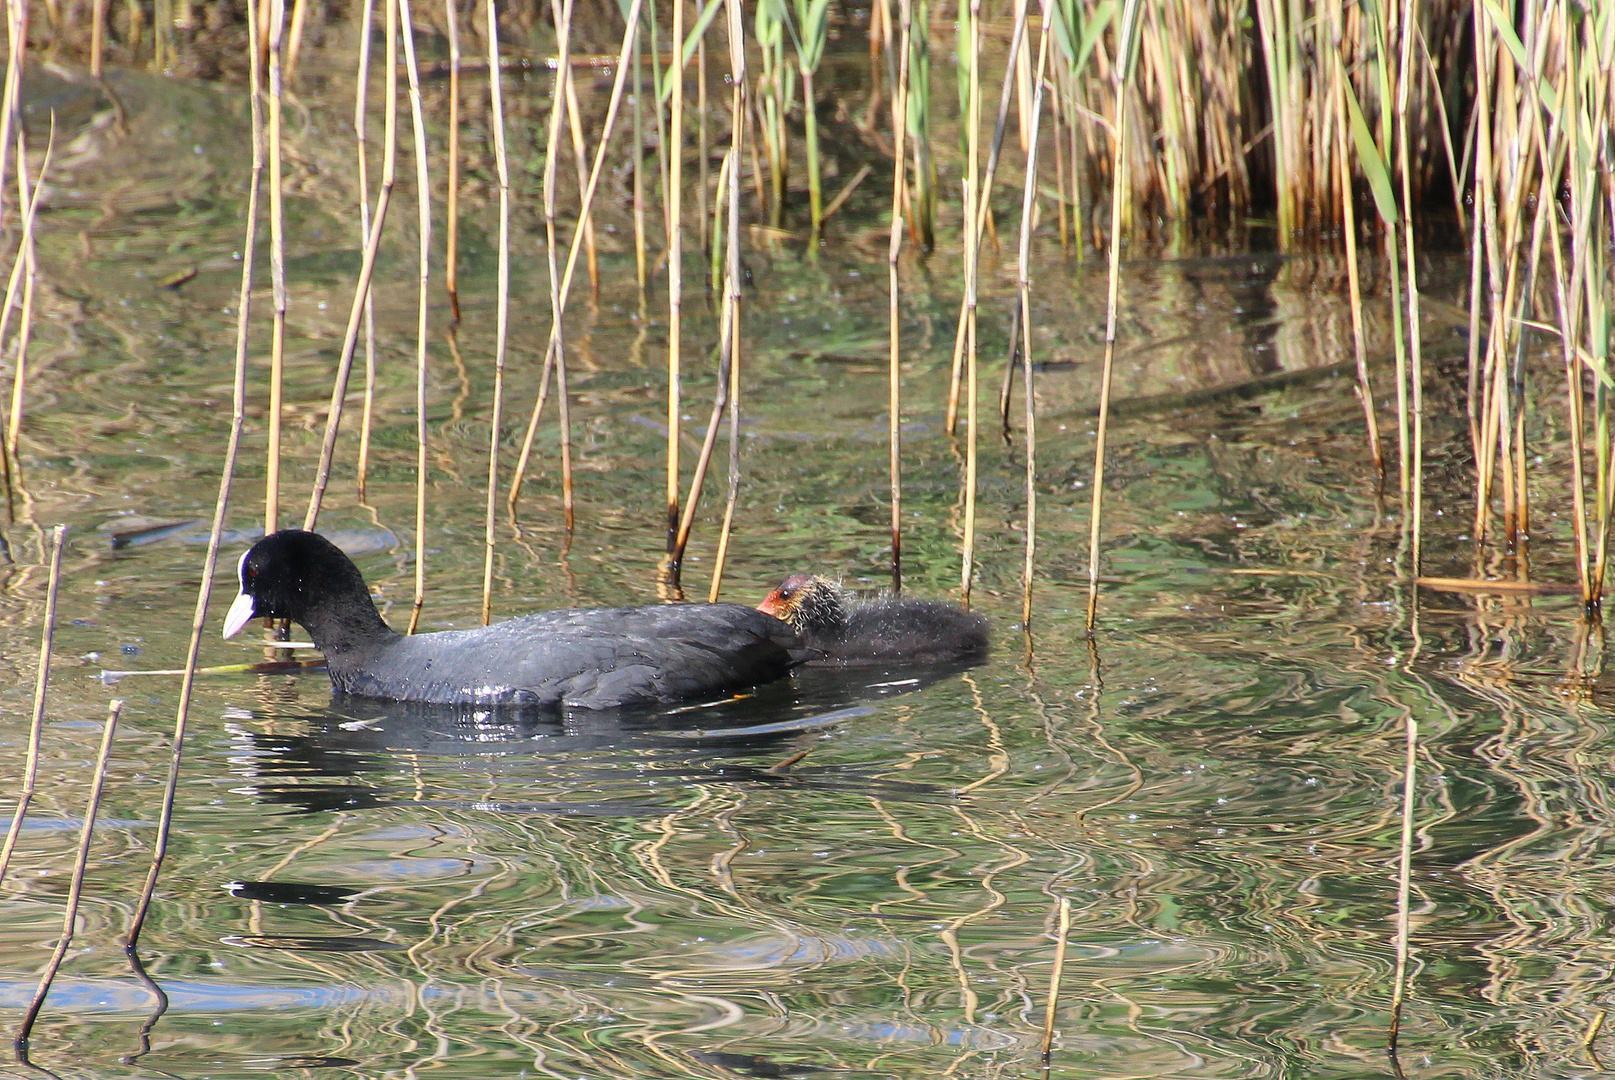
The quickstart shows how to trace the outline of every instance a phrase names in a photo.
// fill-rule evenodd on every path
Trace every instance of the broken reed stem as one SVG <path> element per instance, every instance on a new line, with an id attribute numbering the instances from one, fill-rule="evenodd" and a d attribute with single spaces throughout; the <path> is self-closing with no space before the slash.
<path id="1" fill-rule="evenodd" d="M 1049 27 L 1046 22 L 1042 29 L 1036 73 L 1035 91 L 1031 96 L 1030 111 L 1023 134 L 1027 142 L 1017 266 L 1019 296 L 1018 323 L 1023 380 L 1025 436 L 1025 500 L 1022 623 L 1023 631 L 1030 630 L 1036 545 L 1036 516 L 1037 512 L 1035 404 L 1032 361 L 1030 248 L 1036 213 L 1039 137 L 1049 45 Z M 1068 913 L 1069 902 L 1062 899 L 1062 910 Z M 1046 1057 L 1049 1045 L 1045 1041 L 1044 1052 Z M 1014 369 L 1012 352 L 1009 369 Z"/>
<path id="2" fill-rule="evenodd" d="M 419 229 L 416 366 L 417 466 L 415 529 L 415 593 L 407 632 L 412 635 L 416 631 L 424 602 L 425 512 L 427 473 L 428 434 L 426 412 L 427 404 L 429 309 L 429 275 L 431 240 L 430 186 L 427 145 L 412 22 L 408 0 L 397 0 L 399 28 L 404 50 L 413 133 Z"/>
<path id="3" fill-rule="evenodd" d="M 31 336 L 34 299 L 37 280 L 36 224 L 39 195 L 44 186 L 54 148 L 55 122 L 53 113 L 49 138 L 39 174 L 30 191 L 27 174 L 25 133 L 20 125 L 17 129 L 18 166 L 17 171 L 19 205 L 23 207 L 22 234 L 18 257 L 23 269 L 23 297 L 15 348 L 14 377 L 6 434 L 6 451 L 14 462 L 18 451 L 25 393 L 28 353 Z M 0 321 L 0 340 L 3 340 L 3 321 Z"/>
<path id="4" fill-rule="evenodd" d="M 373 218 L 369 213 L 364 173 L 361 166 L 361 223 L 367 226 L 361 265 L 349 313 L 331 395 L 318 466 L 302 528 L 314 530 L 331 473 L 361 321 L 367 328 L 367 369 L 365 411 L 361 447 L 361 463 L 367 453 L 374 384 L 374 333 L 372 281 L 396 176 L 397 120 L 396 70 L 395 19 L 389 18 L 388 93 L 381 182 Z M 360 480 L 362 498 L 363 470 L 361 465 Z"/>
<path id="5" fill-rule="evenodd" d="M 485 550 L 481 620 L 486 626 L 491 620 L 491 596 L 495 543 L 495 519 L 498 479 L 498 465 L 502 423 L 502 398 L 508 339 L 510 247 L 510 189 L 496 8 L 494 0 L 487 0 L 486 9 L 492 132 L 499 189 L 499 217 L 494 391 L 492 409 L 484 542 Z"/>
<path id="6" fill-rule="evenodd" d="M 461 52 L 458 30 L 458 0 L 443 0 L 449 50 L 449 114 L 446 156 L 447 162 L 445 285 L 450 304 L 452 325 L 459 326 L 461 314 L 458 288 L 459 193 L 460 179 L 460 81 Z M 490 69 L 490 79 L 498 80 L 499 69 L 494 67 Z"/>
<path id="7" fill-rule="evenodd" d="M 22 785 L 11 824 L 0 852 L 0 881 L 3 879 L 14 851 L 25 815 L 36 789 L 39 760 L 39 751 L 50 668 L 60 579 L 60 566 L 66 528 L 58 524 L 53 531 L 40 645 Z"/>
<path id="8" fill-rule="evenodd" d="M 1405 997 L 1410 935 L 1410 892 L 1416 770 L 1418 743 L 1418 723 L 1409 713 L 1405 719 L 1405 757 L 1403 783 L 1402 822 L 1399 856 L 1397 921 L 1395 937 L 1396 962 L 1387 1049 L 1393 1052 L 1397 1049 L 1402 1009 Z"/>
<path id="9" fill-rule="evenodd" d="M 668 331 L 667 374 L 666 529 L 666 550 L 670 555 L 677 538 L 680 504 L 681 369 L 682 315 L 682 203 L 684 94 L 683 79 L 684 0 L 673 0 L 672 48 L 674 56 L 669 68 L 670 104 L 669 142 L 672 149 L 668 162 L 667 216 L 669 325 Z"/>
<path id="10" fill-rule="evenodd" d="M 248 13 L 251 77 L 248 95 L 252 129 L 252 159 L 248 190 L 240 285 L 238 299 L 231 423 L 226 445 L 206 556 L 204 560 L 171 742 L 171 756 L 150 867 L 125 938 L 128 951 L 135 951 L 161 869 L 171 830 L 191 695 L 206 617 L 244 424 L 256 239 L 258 234 L 259 202 L 265 159 L 264 117 L 259 72 L 256 0 L 249 0 Z"/>
<path id="11" fill-rule="evenodd" d="M 1089 585 L 1085 624 L 1089 634 L 1094 632 L 1097 614 L 1099 563 L 1104 465 L 1119 305 L 1119 268 L 1125 200 L 1129 193 L 1128 115 L 1127 100 L 1131 82 L 1140 0 L 1127 0 L 1118 29 L 1118 45 L 1113 77 L 1114 118 L 1111 208 L 1111 229 L 1109 238 L 1106 331 L 1099 399 L 1091 490 L 1088 566 Z"/>
<path id="12" fill-rule="evenodd" d="M 730 423 L 729 469 L 728 495 L 714 565 L 708 602 L 716 602 L 720 590 L 739 485 L 739 440 L 738 417 L 740 343 L 741 339 L 740 224 L 739 176 L 734 157 L 740 149 L 741 129 L 737 124 L 732 140 L 731 165 L 729 169 L 727 259 L 725 310 L 729 329 L 725 368 L 728 374 L 726 385 Z M 725 0 L 728 22 L 733 114 L 739 116 L 744 105 L 747 72 L 739 0 Z M 692 507 L 697 493 L 692 485 L 690 496 Z"/>
<path id="13" fill-rule="evenodd" d="M 363 0 L 356 85 L 354 122 L 356 138 L 360 224 L 360 236 L 367 248 L 371 222 L 368 164 L 367 94 L 369 77 L 374 0 Z M 360 433 L 356 467 L 357 497 L 362 503 L 365 499 L 376 379 L 374 300 L 373 288 L 364 289 L 365 379 Z M 396 92 L 390 95 L 387 111 L 390 118 L 396 118 Z M 388 86 L 396 83 L 396 69 L 388 73 Z M 390 145 L 397 147 L 395 138 Z"/>
<path id="14" fill-rule="evenodd" d="M 1058 909 L 1058 935 L 1045 1012 L 1040 1052 L 1040 1060 L 1043 1068 L 1047 1069 L 1050 1063 L 1058 1003 L 1068 942 L 1071 918 L 1071 905 L 1068 897 L 1060 897 Z M 1029 139 L 1029 149 L 1036 146 L 1036 139 Z M 1036 121 L 1034 113 L 1033 125 L 1035 130 Z"/>
<path id="15" fill-rule="evenodd" d="M 901 387 L 901 325 L 899 263 L 905 226 L 902 210 L 906 175 L 905 171 L 910 41 L 912 0 L 899 0 L 900 44 L 897 79 L 892 101 L 894 156 L 893 190 L 888 255 L 889 287 L 889 370 L 888 374 L 890 521 L 890 568 L 893 594 L 900 593 L 902 584 Z"/>
<path id="16" fill-rule="evenodd" d="M 981 0 L 969 0 L 969 40 L 970 60 L 967 118 L 967 166 L 964 209 L 966 223 L 964 268 L 966 312 L 966 449 L 961 574 L 961 602 L 967 609 L 970 603 L 974 556 L 977 465 L 977 423 L 978 332 L 977 315 L 979 276 L 980 203 L 985 196 L 979 171 L 981 91 L 980 80 L 981 43 L 980 30 Z"/>
<path id="17" fill-rule="evenodd" d="M 32 1029 L 73 938 L 95 821 L 101 801 L 115 728 L 124 703 L 123 699 L 114 699 L 110 703 L 87 803 L 73 870 L 64 910 L 62 931 L 15 1036 L 14 1045 L 20 1051 L 25 1051 Z"/>
<path id="18" fill-rule="evenodd" d="M 264 527 L 266 535 L 278 530 L 283 398 L 284 345 L 288 301 L 285 278 L 282 144 L 284 0 L 268 0 L 269 25 L 268 48 L 268 148 L 271 280 L 273 295 L 273 315 L 270 366 L 270 387 L 267 432 Z"/>
<path id="19" fill-rule="evenodd" d="M 606 154 L 620 107 L 626 81 L 630 54 L 636 40 L 639 12 L 645 0 L 633 0 L 626 22 L 622 49 L 618 61 L 615 79 L 603 129 L 582 201 L 580 217 L 587 220 L 598 186 Z M 507 510 L 513 516 L 518 501 L 548 384 L 548 373 L 554 358 L 552 348 L 546 351 L 545 371 L 526 432 L 507 498 Z M 569 250 L 566 268 L 562 276 L 559 307 L 564 311 L 580 248 L 578 234 L 574 233 Z"/>

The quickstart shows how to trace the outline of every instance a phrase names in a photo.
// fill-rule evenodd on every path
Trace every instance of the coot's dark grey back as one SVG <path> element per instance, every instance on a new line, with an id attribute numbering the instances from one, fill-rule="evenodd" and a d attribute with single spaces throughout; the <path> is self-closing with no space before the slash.
<path id="1" fill-rule="evenodd" d="M 471 702 L 607 708 L 634 702 L 668 702 L 749 686 L 778 678 L 805 654 L 788 625 L 748 607 L 730 604 L 681 604 L 554 611 L 516 618 L 488 627 L 403 637 L 329 659 L 331 679 L 338 689 L 360 695 L 410 701 L 453 703 Z"/>

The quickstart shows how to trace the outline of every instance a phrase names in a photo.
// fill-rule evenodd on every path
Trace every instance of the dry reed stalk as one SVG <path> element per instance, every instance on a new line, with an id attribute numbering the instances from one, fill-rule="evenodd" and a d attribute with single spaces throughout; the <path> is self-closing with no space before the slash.
<path id="1" fill-rule="evenodd" d="M 669 336 L 667 358 L 667 444 L 665 513 L 666 517 L 666 550 L 670 555 L 677 538 L 680 504 L 680 479 L 682 303 L 682 206 L 684 94 L 683 83 L 684 27 L 684 0 L 673 0 L 672 43 L 674 58 L 669 71 L 670 103 L 670 152 L 668 166 L 667 211 Z"/>
<path id="2" fill-rule="evenodd" d="M 77 913 L 82 894 L 95 820 L 99 811 L 116 724 L 124 704 L 123 699 L 113 699 L 110 704 L 96 763 L 68 892 L 64 907 L 62 931 L 20 1024 L 14 1042 L 19 1051 L 25 1051 L 33 1027 L 74 936 Z"/>
<path id="3" fill-rule="evenodd" d="M 902 584 L 901 390 L 901 327 L 899 262 L 905 225 L 902 211 L 906 176 L 905 139 L 907 128 L 909 61 L 912 8 L 911 0 L 899 0 L 899 39 L 898 70 L 892 98 L 892 115 L 894 154 L 893 192 L 888 253 L 889 297 L 889 368 L 888 373 L 890 521 L 890 566 L 893 593 L 900 593 Z M 883 0 L 882 11 L 890 0 Z"/>
<path id="4" fill-rule="evenodd" d="M 248 22 L 251 77 L 248 95 L 252 129 L 252 159 L 247 198 L 245 235 L 243 239 L 241 281 L 238 295 L 231 424 L 226 446 L 206 556 L 204 560 L 171 743 L 171 757 L 154 844 L 152 861 L 126 935 L 127 948 L 132 958 L 156 887 L 171 831 L 191 695 L 206 617 L 244 424 L 251 318 L 251 304 L 262 175 L 265 165 L 265 128 L 257 31 L 256 0 L 249 0 Z"/>
<path id="5" fill-rule="evenodd" d="M 0 851 L 0 881 L 4 878 L 19 837 L 23 821 L 37 786 L 40 744 L 46 698 L 51 666 L 51 655 L 60 582 L 60 570 L 66 527 L 58 525 L 53 530 L 39 653 L 22 783 L 11 823 Z"/>
<path id="6" fill-rule="evenodd" d="M 1127 0 L 1120 17 L 1116 63 L 1111 78 L 1114 105 L 1111 213 L 1111 229 L 1109 238 L 1106 330 L 1097 418 L 1094 463 L 1091 479 L 1091 507 L 1089 529 L 1089 583 L 1085 625 L 1090 634 L 1094 632 L 1097 618 L 1099 557 L 1105 456 L 1119 306 L 1119 268 L 1125 205 L 1128 193 L 1129 156 L 1126 149 L 1129 132 L 1127 101 L 1129 94 L 1140 4 L 1139 0 Z"/>
<path id="7" fill-rule="evenodd" d="M 1031 622 L 1036 543 L 1037 496 L 1036 485 L 1036 437 L 1031 324 L 1031 269 L 1030 250 L 1036 208 L 1040 125 L 1049 48 L 1049 28 L 1046 21 L 1042 28 L 1036 72 L 1035 90 L 1030 103 L 1030 114 L 1025 119 L 1026 156 L 1017 266 L 1019 305 L 1017 310 L 1023 380 L 1025 439 L 1025 536 L 1023 570 L 1022 627 L 1029 632 Z M 1062 911 L 1068 912 L 1068 902 L 1062 900 Z M 1013 370 L 1013 354 L 1008 368 Z M 1053 996 L 1051 992 L 1051 1021 Z"/>
<path id="8" fill-rule="evenodd" d="M 491 620 L 491 597 L 495 542 L 495 514 L 497 493 L 499 449 L 502 424 L 502 397 L 508 338 L 510 246 L 510 189 L 496 8 L 495 0 L 487 0 L 487 42 L 489 65 L 491 121 L 499 190 L 499 217 L 494 392 L 492 409 L 484 541 L 485 554 L 483 571 L 482 622 L 486 626 Z"/>
<path id="9" fill-rule="evenodd" d="M 966 221 L 964 266 L 966 313 L 966 440 L 962 549 L 961 554 L 961 602 L 967 609 L 970 603 L 974 561 L 977 464 L 977 387 L 978 369 L 977 306 L 979 286 L 979 256 L 982 214 L 979 209 L 986 197 L 979 171 L 981 100 L 980 66 L 982 57 L 980 28 L 981 0 L 970 0 L 968 43 L 970 62 L 968 85 L 966 176 L 963 213 Z"/>
<path id="10" fill-rule="evenodd" d="M 266 464 L 264 528 L 266 535 L 278 530 L 283 400 L 284 348 L 288 300 L 285 277 L 282 140 L 284 24 L 285 19 L 284 0 L 268 0 L 269 30 L 268 39 L 268 147 L 271 280 L 273 301 Z"/>
<path id="11" fill-rule="evenodd" d="M 729 462 L 729 482 L 724 518 L 715 555 L 709 602 L 716 602 L 720 590 L 739 485 L 739 430 L 738 426 L 739 368 L 741 349 L 740 209 L 738 168 L 729 168 L 727 260 L 725 313 L 729 328 L 725 367 L 728 377 L 726 383 L 730 424 Z M 728 22 L 733 114 L 739 115 L 744 107 L 746 80 L 746 60 L 739 0 L 725 0 Z M 692 482 L 690 497 L 692 508 L 698 493 Z M 741 147 L 732 146 L 731 160 Z M 735 137 L 740 138 L 738 126 Z"/>
<path id="12" fill-rule="evenodd" d="M 31 190 L 27 178 L 25 133 L 20 126 L 17 130 L 18 167 L 17 172 L 19 205 L 23 208 L 22 233 L 18 258 L 24 272 L 22 304 L 15 347 L 14 378 L 6 430 L 5 451 L 14 462 L 18 453 L 37 275 L 36 226 L 39 195 L 44 187 L 54 149 L 55 125 L 53 115 L 49 139 L 39 174 Z M 0 318 L 0 342 L 4 336 L 4 318 Z M 10 295 L 8 291 L 6 314 L 10 311 Z"/>
<path id="13" fill-rule="evenodd" d="M 597 190 L 606 154 L 622 100 L 632 50 L 637 39 L 638 14 L 645 0 L 632 0 L 625 27 L 623 44 L 616 68 L 617 72 L 601 135 L 582 201 L 581 214 L 587 219 Z M 540 389 L 532 411 L 507 498 L 507 508 L 512 517 L 519 498 L 532 445 L 546 395 L 550 369 L 554 362 L 553 344 L 546 351 L 545 369 L 540 382 Z M 561 278 L 559 308 L 565 309 L 580 247 L 579 235 L 575 233 L 570 244 L 566 268 Z M 570 472 L 563 479 L 569 492 L 570 488 Z M 552 333 L 561 326 L 557 321 L 552 329 Z M 569 449 L 569 444 L 563 444 L 563 450 Z M 563 464 L 569 467 L 569 458 Z"/>
<path id="14" fill-rule="evenodd" d="M 356 142 L 360 224 L 360 237 L 367 247 L 371 221 L 371 207 L 369 199 L 367 97 L 370 63 L 374 0 L 361 0 L 360 36 L 356 83 L 354 122 Z M 365 501 L 376 378 L 374 299 L 373 289 L 366 289 L 364 302 L 365 336 L 365 379 L 356 473 L 357 497 L 361 503 Z M 387 114 L 391 125 L 396 129 L 396 66 L 391 66 L 387 77 L 388 85 L 393 88 L 388 99 Z M 390 145 L 396 150 L 395 138 Z"/>
<path id="15" fill-rule="evenodd" d="M 1393 1052 L 1397 1049 L 1403 1003 L 1405 999 L 1410 936 L 1411 864 L 1415 799 L 1416 768 L 1418 748 L 1418 724 L 1410 712 L 1405 718 L 1405 755 L 1403 781 L 1402 820 L 1399 854 L 1397 921 L 1395 935 L 1396 965 L 1393 986 L 1390 1026 L 1388 1036 L 1388 1049 Z"/>
<path id="16" fill-rule="evenodd" d="M 1071 922 L 1071 907 L 1069 898 L 1061 896 L 1058 907 L 1058 932 L 1055 956 L 1050 978 L 1040 1050 L 1040 1062 L 1046 1071 L 1050 1064 L 1058 1003 Z M 1029 138 L 1028 152 L 1036 146 L 1036 138 Z M 1033 127 L 1037 123 L 1034 112 Z"/>
<path id="17" fill-rule="evenodd" d="M 409 0 L 397 0 L 399 26 L 407 74 L 416 170 L 416 191 L 419 220 L 416 368 L 417 466 L 415 529 L 415 592 L 407 633 L 415 634 L 424 602 L 425 524 L 426 489 L 428 481 L 428 451 L 427 404 L 431 230 L 430 181 L 428 165 L 428 149 Z"/>
<path id="18" fill-rule="evenodd" d="M 443 0 L 449 50 L 449 113 L 446 157 L 447 161 L 445 285 L 450 304 L 452 325 L 458 326 L 461 320 L 458 285 L 459 197 L 460 175 L 460 80 L 461 52 L 458 28 L 457 0 Z M 494 66 L 490 71 L 490 79 L 497 80 L 500 70 Z"/>
<path id="19" fill-rule="evenodd" d="M 389 92 L 384 140 L 382 177 L 373 218 L 369 213 L 364 173 L 361 169 L 361 223 L 367 226 L 361 265 L 339 355 L 316 474 L 302 528 L 314 530 L 329 481 L 362 320 L 367 328 L 367 374 L 364 429 L 361 445 L 361 460 L 368 450 L 369 421 L 373 398 L 374 368 L 373 275 L 396 177 L 397 116 L 395 34 L 389 41 Z M 388 29 L 393 31 L 395 20 L 388 19 Z"/>
<path id="20" fill-rule="evenodd" d="M 1368 365 L 1358 250 L 1357 221 L 1350 160 L 1347 148 L 1349 124 L 1345 99 L 1346 62 L 1342 50 L 1344 46 L 1344 28 L 1341 10 L 1337 4 L 1330 7 L 1334 14 L 1331 75 L 1332 85 L 1331 100 L 1334 111 L 1335 153 L 1338 175 L 1339 201 L 1347 272 L 1357 380 L 1356 390 L 1363 408 L 1369 451 L 1376 470 L 1377 484 L 1384 485 L 1385 467 Z"/>

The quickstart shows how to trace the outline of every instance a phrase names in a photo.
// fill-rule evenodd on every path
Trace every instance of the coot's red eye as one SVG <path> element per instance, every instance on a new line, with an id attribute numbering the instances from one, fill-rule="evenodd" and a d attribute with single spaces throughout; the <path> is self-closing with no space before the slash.
<path id="1" fill-rule="evenodd" d="M 795 588 L 782 586 L 777 591 L 778 595 L 781 600 L 789 600 L 795 593 Z"/>

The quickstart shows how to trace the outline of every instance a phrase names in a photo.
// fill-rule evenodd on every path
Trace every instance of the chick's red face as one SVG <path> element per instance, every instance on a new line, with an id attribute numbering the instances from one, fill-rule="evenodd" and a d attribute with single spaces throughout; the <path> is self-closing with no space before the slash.
<path id="1" fill-rule="evenodd" d="M 811 579 L 807 574 L 796 574 L 788 577 L 759 604 L 757 610 L 783 620 L 787 619 L 799 602 L 798 595 Z"/>

